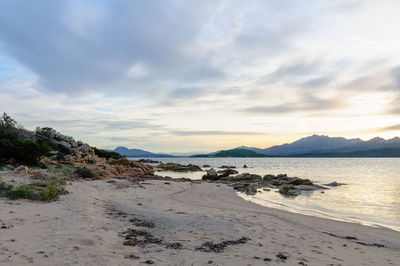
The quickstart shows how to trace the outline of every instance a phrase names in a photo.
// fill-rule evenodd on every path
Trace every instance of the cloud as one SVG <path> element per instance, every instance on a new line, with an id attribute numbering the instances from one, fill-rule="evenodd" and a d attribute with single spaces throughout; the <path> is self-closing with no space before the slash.
<path id="1" fill-rule="evenodd" d="M 51 2 L 42 0 L 31 2 L 17 1 L 1 1 L 0 6 L 0 38 L 1 48 L 33 72 L 39 77 L 40 85 L 48 90 L 74 94 L 87 90 L 135 90 L 135 87 L 144 87 L 155 80 L 174 81 L 193 79 L 212 79 L 224 74 L 209 62 L 206 54 L 185 52 L 185 47 L 191 45 L 194 38 L 215 8 L 215 4 L 205 3 L 201 1 L 182 2 L 178 1 L 167 2 L 151 1 L 63 1 Z"/>
<path id="2" fill-rule="evenodd" d="M 339 109 L 344 107 L 347 105 L 342 99 L 336 98 L 331 98 L 323 99 L 312 96 L 307 94 L 303 94 L 300 100 L 296 102 L 291 102 L 270 106 L 255 106 L 242 109 L 240 111 L 248 113 L 263 114 L 263 113 L 270 114 L 281 114 L 298 112 L 313 111 L 322 111 Z"/>
<path id="3" fill-rule="evenodd" d="M 324 77 L 313 78 L 308 80 L 302 84 L 302 87 L 307 88 L 317 88 L 322 86 L 326 86 L 330 84 L 334 79 L 334 77 L 332 76 L 322 76 Z"/>
<path id="4" fill-rule="evenodd" d="M 266 82 L 273 82 L 281 80 L 289 79 L 295 77 L 301 77 L 315 73 L 320 68 L 322 63 L 321 60 L 297 60 L 296 62 L 292 62 L 284 64 L 274 71 L 263 78 Z"/>
<path id="5" fill-rule="evenodd" d="M 370 126 L 371 121 L 380 121 L 380 127 L 394 123 L 399 113 L 400 59 L 394 56 L 398 52 L 399 36 L 393 33 L 400 25 L 396 11 L 400 4 L 396 2 L 363 0 L 330 0 L 314 1 L 283 0 L 225 1 L 197 0 L 190 1 L 124 0 L 69 0 L 49 1 L 2 0 L 0 4 L 0 107 L 29 128 L 49 125 L 60 131 L 100 146 L 111 146 L 116 142 L 162 150 L 197 150 L 235 145 L 257 145 L 256 141 L 264 141 L 263 132 L 269 132 L 268 140 L 272 144 L 287 136 L 307 131 L 326 133 L 337 132 L 365 132 Z"/>
<path id="6" fill-rule="evenodd" d="M 400 124 L 394 124 L 396 125 L 389 126 L 382 129 L 384 131 L 400 131 Z"/>
<path id="7" fill-rule="evenodd" d="M 265 135 L 265 133 L 257 132 L 251 132 L 225 131 L 173 131 L 172 134 L 179 136 L 211 136 L 224 135 L 237 136 L 256 135 Z"/>

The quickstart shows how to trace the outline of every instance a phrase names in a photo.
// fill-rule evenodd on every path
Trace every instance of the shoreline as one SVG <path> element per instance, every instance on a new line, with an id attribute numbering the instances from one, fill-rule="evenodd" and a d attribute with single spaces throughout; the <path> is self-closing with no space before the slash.
<path id="1" fill-rule="evenodd" d="M 271 265 L 285 263 L 289 265 L 374 265 L 393 265 L 400 264 L 400 233 L 386 228 L 377 228 L 351 223 L 304 215 L 258 205 L 242 198 L 230 187 L 223 184 L 187 182 L 179 182 L 172 180 L 150 180 L 143 182 L 132 182 L 121 179 L 107 179 L 92 181 L 75 181 L 66 188 L 71 194 L 61 196 L 61 200 L 50 203 L 39 203 L 22 200 L 13 201 L 0 199 L 0 222 L 9 228 L 0 229 L 0 262 L 5 265 L 19 265 L 29 262 L 33 265 L 68 265 L 76 263 L 94 265 L 145 265 L 153 262 L 157 265 Z M 130 231 L 131 244 L 139 240 L 137 234 L 147 234 L 143 246 L 122 244 L 127 240 L 126 230 Z M 213 252 L 217 246 L 222 248 L 222 252 Z"/>
<path id="2" fill-rule="evenodd" d="M 237 193 L 239 197 L 244 199 L 245 200 L 264 207 L 284 211 L 291 213 L 304 215 L 314 217 L 330 220 L 338 221 L 342 222 L 358 224 L 361 225 L 374 228 L 380 228 L 392 230 L 398 232 L 400 232 L 400 227 L 396 226 L 385 225 L 374 222 L 372 222 L 358 218 L 354 217 L 355 218 L 341 218 L 334 216 L 330 215 L 329 213 L 319 212 L 312 212 L 302 213 L 301 210 L 297 210 L 286 208 L 286 206 L 281 206 L 284 208 L 281 208 L 273 206 L 267 206 L 257 202 L 262 200 L 254 199 L 255 200 L 247 199 L 245 198 L 251 196 L 247 195 L 241 195 L 239 191 Z"/>

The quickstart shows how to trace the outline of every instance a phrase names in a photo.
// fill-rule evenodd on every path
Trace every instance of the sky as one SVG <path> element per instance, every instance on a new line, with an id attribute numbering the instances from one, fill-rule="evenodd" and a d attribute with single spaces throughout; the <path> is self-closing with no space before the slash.
<path id="1" fill-rule="evenodd" d="M 313 134 L 368 139 L 379 136 L 389 139 L 400 134 L 400 0 L 274 0 L 226 1 L 196 0 L 35 0 L 2 0 L 0 4 L 0 112 L 6 112 L 28 129 L 47 126 L 101 148 L 114 148 L 119 145 L 159 152 L 201 152 L 232 148 L 243 145 L 263 148 L 292 141 Z"/>

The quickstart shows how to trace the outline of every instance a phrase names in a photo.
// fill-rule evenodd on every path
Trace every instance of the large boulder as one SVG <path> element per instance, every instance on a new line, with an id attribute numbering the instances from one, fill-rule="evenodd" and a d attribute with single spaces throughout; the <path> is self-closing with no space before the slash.
<path id="1" fill-rule="evenodd" d="M 205 180 L 209 180 L 214 181 L 220 179 L 220 178 L 217 173 L 218 172 L 214 169 L 212 168 L 208 170 L 207 169 L 207 174 L 205 175 L 203 175 L 202 179 Z"/>
<path id="2" fill-rule="evenodd" d="M 276 176 L 271 174 L 268 174 L 264 176 L 263 179 L 266 180 L 271 180 L 277 178 Z"/>
<path id="3" fill-rule="evenodd" d="M 296 186 L 299 185 L 304 185 L 313 186 L 314 184 L 308 179 L 303 179 L 295 177 L 293 178 L 288 182 L 286 183 L 288 184 Z"/>
<path id="4" fill-rule="evenodd" d="M 217 171 L 217 172 L 220 178 L 221 177 L 227 177 L 234 174 L 238 174 L 239 172 L 233 169 L 229 168 L 228 169 L 220 170 Z"/>
<path id="5" fill-rule="evenodd" d="M 73 150 L 71 144 L 63 140 L 57 143 L 58 148 L 63 152 L 69 154 L 73 153 Z"/>
<path id="6" fill-rule="evenodd" d="M 29 168 L 26 166 L 21 165 L 19 166 L 16 168 L 15 167 L 14 173 L 20 173 L 29 174 L 30 172 Z"/>
<path id="7" fill-rule="evenodd" d="M 246 194 L 249 195 L 255 195 L 257 192 L 257 188 L 254 186 L 249 186 L 246 191 Z"/>
<path id="8" fill-rule="evenodd" d="M 301 192 L 295 188 L 291 186 L 283 186 L 279 189 L 279 193 L 284 194 L 282 195 L 293 196 L 297 196 L 301 194 Z"/>
<path id="9" fill-rule="evenodd" d="M 79 155 L 83 157 L 89 155 L 95 156 L 94 150 L 90 145 L 86 144 L 83 144 L 78 147 L 74 149 L 75 154 L 81 154 Z"/>

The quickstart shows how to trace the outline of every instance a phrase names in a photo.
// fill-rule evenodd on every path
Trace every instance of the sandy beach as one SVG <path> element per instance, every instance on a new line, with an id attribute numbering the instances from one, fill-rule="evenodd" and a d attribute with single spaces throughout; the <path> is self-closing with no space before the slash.
<path id="1" fill-rule="evenodd" d="M 138 183 L 115 179 L 92 181 L 79 181 L 71 183 L 67 187 L 69 194 L 62 196 L 60 200 L 49 203 L 40 203 L 23 200 L 0 199 L 0 265 L 143 265 L 147 264 L 164 265 L 276 265 L 280 264 L 293 265 L 400 265 L 400 233 L 389 229 L 377 228 L 301 215 L 257 205 L 240 198 L 232 188 L 221 184 L 154 180 Z"/>

